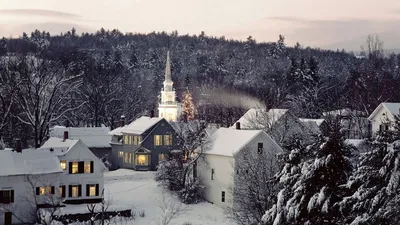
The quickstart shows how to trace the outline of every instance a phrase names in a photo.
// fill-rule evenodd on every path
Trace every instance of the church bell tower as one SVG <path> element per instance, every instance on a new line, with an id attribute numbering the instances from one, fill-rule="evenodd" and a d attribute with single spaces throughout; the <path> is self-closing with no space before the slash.
<path id="1" fill-rule="evenodd" d="M 167 54 L 167 57 L 165 71 L 165 79 L 163 83 L 163 87 L 164 86 L 161 90 L 161 98 L 158 109 L 160 118 L 164 118 L 169 121 L 178 121 L 179 109 L 180 104 L 176 101 L 176 94 L 174 89 L 173 88 L 173 84 L 171 71 L 170 54 L 168 50 Z"/>

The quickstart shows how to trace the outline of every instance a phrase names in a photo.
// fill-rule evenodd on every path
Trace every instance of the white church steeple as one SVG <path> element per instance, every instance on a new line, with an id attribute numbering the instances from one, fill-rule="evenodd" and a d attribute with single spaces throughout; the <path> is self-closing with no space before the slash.
<path id="1" fill-rule="evenodd" d="M 167 56 L 165 70 L 165 79 L 163 83 L 164 88 L 162 89 L 161 90 L 161 100 L 159 104 L 159 108 L 158 109 L 160 118 L 164 118 L 169 121 L 177 121 L 180 110 L 180 105 L 176 100 L 176 94 L 174 88 L 173 90 L 173 85 L 171 69 L 171 65 L 170 54 L 168 50 L 167 52 Z"/>

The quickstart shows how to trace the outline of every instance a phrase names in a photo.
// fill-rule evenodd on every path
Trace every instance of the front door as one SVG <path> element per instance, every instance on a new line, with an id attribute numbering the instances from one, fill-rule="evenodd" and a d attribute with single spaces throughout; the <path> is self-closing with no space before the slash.
<path id="1" fill-rule="evenodd" d="M 11 225 L 12 223 L 12 213 L 10 212 L 5 212 L 4 217 L 4 225 Z"/>

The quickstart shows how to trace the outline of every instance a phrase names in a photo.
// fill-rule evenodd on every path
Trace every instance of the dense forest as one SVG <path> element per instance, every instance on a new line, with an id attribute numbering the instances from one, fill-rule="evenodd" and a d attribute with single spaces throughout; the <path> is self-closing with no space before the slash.
<path id="1" fill-rule="evenodd" d="M 380 102 L 400 102 L 400 92 L 396 91 L 400 86 L 400 55 L 392 54 L 385 54 L 382 43 L 379 38 L 370 36 L 363 45 L 362 58 L 343 51 L 331 51 L 304 47 L 298 43 L 294 46 L 287 46 L 283 36 L 278 37 L 276 42 L 266 43 L 258 43 L 251 36 L 245 41 L 228 40 L 224 37 L 211 37 L 202 32 L 198 35 L 178 35 L 178 33 L 123 34 L 117 30 L 110 31 L 102 29 L 93 34 L 83 33 L 79 35 L 73 30 L 52 37 L 48 32 L 36 30 L 29 35 L 24 32 L 20 38 L 0 39 L 0 136 L 6 146 L 12 146 L 14 138 L 22 138 L 25 147 L 39 146 L 47 137 L 49 127 L 56 125 L 81 126 L 108 126 L 112 128 L 117 126 L 120 115 L 125 115 L 128 121 L 156 109 L 164 75 L 164 69 L 167 49 L 171 52 L 174 85 L 179 98 L 188 90 L 192 93 L 197 110 L 197 117 L 226 126 L 230 125 L 236 119 L 248 108 L 257 106 L 289 108 L 299 117 L 318 118 L 325 111 L 347 107 L 371 113 Z"/>

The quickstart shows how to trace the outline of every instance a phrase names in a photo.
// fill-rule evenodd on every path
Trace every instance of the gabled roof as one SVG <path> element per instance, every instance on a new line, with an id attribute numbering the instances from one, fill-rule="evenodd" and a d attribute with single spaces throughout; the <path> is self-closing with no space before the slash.
<path id="1" fill-rule="evenodd" d="M 61 138 L 51 137 L 39 148 L 48 150 L 51 149 L 53 150 L 53 154 L 58 155 L 65 155 L 74 145 L 78 143 L 79 140 L 75 140 L 67 139 L 65 140 Z"/>
<path id="2" fill-rule="evenodd" d="M 284 115 L 289 111 L 286 109 L 271 109 L 267 111 L 266 109 L 255 108 L 251 108 L 237 121 L 232 125 L 231 128 L 235 128 L 235 127 L 236 122 L 241 122 L 240 123 L 242 129 L 262 129 L 266 127 L 264 126 L 270 126 L 277 121 Z"/>
<path id="3" fill-rule="evenodd" d="M 110 135 L 122 135 L 123 133 L 134 134 L 140 135 L 145 132 L 159 122 L 165 118 L 161 118 L 155 117 L 151 118 L 146 116 L 142 116 L 131 123 L 123 127 L 119 127 L 109 132 Z"/>
<path id="4" fill-rule="evenodd" d="M 344 108 L 342 109 L 334 110 L 326 112 L 322 112 L 323 116 L 363 116 L 367 117 L 366 112 L 358 110 L 353 110 L 349 108 Z"/>
<path id="5" fill-rule="evenodd" d="M 307 123 L 314 123 L 318 126 L 319 126 L 326 120 L 324 119 L 315 119 L 303 118 L 299 118 L 300 122 Z"/>
<path id="6" fill-rule="evenodd" d="M 264 131 L 258 130 L 239 130 L 228 128 L 220 128 L 209 138 L 210 144 L 210 149 L 205 151 L 204 154 L 209 154 L 227 156 L 233 156 L 248 144 L 252 140 L 258 135 Z"/>
<path id="7" fill-rule="evenodd" d="M 387 110 L 393 117 L 400 114 L 400 103 L 396 103 L 384 102 L 378 105 L 378 106 L 367 119 L 372 120 L 375 116 L 383 107 L 387 109 Z"/>
<path id="8" fill-rule="evenodd" d="M 20 153 L 12 150 L 2 150 L 0 153 L 0 176 L 5 176 L 28 175 L 48 174 L 57 173 L 62 173 L 63 171 L 61 167 L 59 159 L 55 156 L 49 152 L 38 151 L 34 150 L 25 150 Z"/>
<path id="9" fill-rule="evenodd" d="M 110 147 L 111 136 L 108 134 L 111 130 L 107 127 L 70 127 L 56 126 L 50 129 L 50 137 L 63 138 L 64 131 L 68 131 L 68 135 L 69 139 L 80 139 L 87 147 L 92 148 L 98 147 L 99 148 Z"/>

